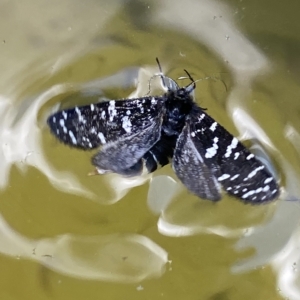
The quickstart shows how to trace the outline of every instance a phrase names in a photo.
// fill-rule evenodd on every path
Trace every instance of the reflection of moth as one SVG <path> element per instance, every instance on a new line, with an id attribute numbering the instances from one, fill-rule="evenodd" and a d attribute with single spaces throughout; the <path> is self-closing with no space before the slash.
<path id="1" fill-rule="evenodd" d="M 173 158 L 172 165 L 177 176 L 190 191 L 202 198 L 216 201 L 221 198 L 221 186 L 228 193 L 248 203 L 261 203 L 275 199 L 279 193 L 279 188 L 276 181 L 268 170 L 256 157 L 225 129 L 211 118 L 203 109 L 196 105 L 190 94 L 195 89 L 196 85 L 190 75 L 186 72 L 192 82 L 188 86 L 181 88 L 170 78 L 160 75 L 164 84 L 167 79 L 171 86 L 163 96 L 149 96 L 135 99 L 113 100 L 60 111 L 50 116 L 48 122 L 52 132 L 59 140 L 71 146 L 87 150 L 102 146 L 97 154 L 92 159 L 92 163 L 96 166 L 98 173 L 113 172 L 128 176 L 140 175 L 144 165 L 149 172 L 156 170 L 158 164 L 165 165 L 169 163 L 169 158 Z"/>

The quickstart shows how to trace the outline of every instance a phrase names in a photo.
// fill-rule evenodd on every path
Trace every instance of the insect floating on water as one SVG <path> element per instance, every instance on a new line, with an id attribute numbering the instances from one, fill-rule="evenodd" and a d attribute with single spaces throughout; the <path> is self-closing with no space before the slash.
<path id="1" fill-rule="evenodd" d="M 62 142 L 72 147 L 88 150 L 100 147 L 99 152 L 92 158 L 92 162 L 96 167 L 98 173 L 113 172 L 127 176 L 135 176 L 141 174 L 144 167 L 150 172 L 154 172 L 159 164 L 165 166 L 172 158 L 172 166 L 177 176 L 187 188 L 191 192 L 202 198 L 216 201 L 221 198 L 221 189 L 247 203 L 257 204 L 271 201 L 279 196 L 279 187 L 275 179 L 262 162 L 258 159 L 234 137 L 193 101 L 191 94 L 196 87 L 195 81 L 185 69 L 191 83 L 181 89 L 174 80 L 168 78 L 171 84 L 166 93 L 161 96 L 149 96 L 133 99 L 112 100 L 64 110 L 55 113 L 48 118 L 48 124 L 53 134 Z M 163 82 L 167 77 L 160 75 Z M 161 75 L 161 68 L 157 59 Z"/>

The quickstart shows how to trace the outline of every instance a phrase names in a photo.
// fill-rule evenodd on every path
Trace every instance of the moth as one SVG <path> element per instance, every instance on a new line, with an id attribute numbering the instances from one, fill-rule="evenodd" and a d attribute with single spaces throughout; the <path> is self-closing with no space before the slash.
<path id="1" fill-rule="evenodd" d="M 221 199 L 222 190 L 246 203 L 258 204 L 270 201 L 278 197 L 279 193 L 279 187 L 275 178 L 261 161 L 223 127 L 219 124 L 194 102 L 191 94 L 196 87 L 196 83 L 188 72 L 184 70 L 192 83 L 182 88 L 173 80 L 162 75 L 161 67 L 157 58 L 161 78 L 164 85 L 167 78 L 170 83 L 166 93 L 160 96 L 147 96 L 139 98 L 106 101 L 59 111 L 51 115 L 47 121 L 51 131 L 60 141 L 72 147 L 86 150 L 100 148 L 98 153 L 92 157 L 92 163 L 99 173 L 112 172 L 127 176 L 136 176 L 142 173 L 144 166 L 149 173 L 156 170 L 159 165 L 164 166 L 172 160 L 172 166 L 177 176 L 190 192 L 204 199 L 216 201 Z"/>

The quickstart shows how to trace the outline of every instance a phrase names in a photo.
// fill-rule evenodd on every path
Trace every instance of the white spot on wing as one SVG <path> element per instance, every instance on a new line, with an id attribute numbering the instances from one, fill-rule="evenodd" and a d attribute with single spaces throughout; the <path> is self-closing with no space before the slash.
<path id="1" fill-rule="evenodd" d="M 60 119 L 59 124 L 60 122 L 61 127 L 65 127 L 64 119 Z"/>
<path id="2" fill-rule="evenodd" d="M 263 190 L 261 187 L 257 189 L 256 190 L 256 191 L 254 192 L 259 193 Z"/>
<path id="3" fill-rule="evenodd" d="M 67 120 L 67 113 L 64 111 L 62 111 L 63 118 L 66 120 Z"/>
<path id="4" fill-rule="evenodd" d="M 90 133 L 92 133 L 92 134 L 96 133 L 96 131 L 95 127 L 93 127 L 90 129 Z"/>
<path id="5" fill-rule="evenodd" d="M 244 180 L 245 181 L 253 177 L 258 173 L 256 172 L 260 172 L 259 171 L 264 169 L 264 166 L 260 166 L 258 167 L 250 173 L 249 174 Z"/>
<path id="6" fill-rule="evenodd" d="M 266 184 L 270 183 L 273 179 L 274 178 L 271 177 L 267 178 L 264 182 L 264 184 Z"/>
<path id="7" fill-rule="evenodd" d="M 69 135 L 71 139 L 73 144 L 76 145 L 77 143 L 77 141 L 72 131 L 70 129 L 69 131 Z"/>
<path id="8" fill-rule="evenodd" d="M 124 116 L 122 119 L 122 126 L 124 130 L 128 133 L 132 132 L 131 131 L 131 129 L 132 125 L 130 120 L 128 116 Z"/>
<path id="9" fill-rule="evenodd" d="M 205 115 L 203 112 L 198 119 L 200 122 L 203 118 L 204 120 Z"/>
<path id="10" fill-rule="evenodd" d="M 240 153 L 239 152 L 235 152 L 237 153 L 234 153 L 234 160 L 235 160 L 239 157 Z"/>
<path id="11" fill-rule="evenodd" d="M 254 190 L 252 190 L 248 192 L 241 197 L 244 199 L 254 194 L 255 194 L 256 191 Z"/>
<path id="12" fill-rule="evenodd" d="M 206 151 L 205 156 L 207 158 L 212 158 L 217 152 L 217 151 L 214 147 L 210 147 L 212 148 L 208 148 Z"/>
<path id="13" fill-rule="evenodd" d="M 254 159 L 254 155 L 252 153 L 250 154 L 245 158 L 248 160 L 252 159 L 253 157 Z"/>
<path id="14" fill-rule="evenodd" d="M 94 111 L 94 107 L 95 109 L 94 104 L 92 104 L 90 105 L 91 111 Z"/>
<path id="15" fill-rule="evenodd" d="M 106 144 L 106 141 L 104 136 L 102 132 L 99 132 L 98 134 L 98 138 L 99 138 L 102 144 Z"/>
<path id="16" fill-rule="evenodd" d="M 77 107 L 75 107 L 75 110 L 78 116 L 78 121 L 81 123 L 85 124 L 86 122 L 86 121 L 81 114 L 81 112 L 79 108 Z"/>
<path id="17" fill-rule="evenodd" d="M 236 147 L 238 143 L 238 142 L 237 138 L 234 137 L 232 141 L 231 147 L 234 149 L 235 147 L 236 149 Z"/>
<path id="18" fill-rule="evenodd" d="M 75 107 L 75 110 L 79 117 L 80 115 L 81 117 L 81 113 L 78 107 Z"/>
<path id="19" fill-rule="evenodd" d="M 218 181 L 222 181 L 231 177 L 230 176 L 229 174 L 223 174 L 222 176 L 218 177 Z"/>
<path id="20" fill-rule="evenodd" d="M 215 154 L 216 156 L 217 150 L 219 148 L 217 144 L 219 139 L 216 136 L 213 141 L 214 141 L 213 146 L 207 149 L 206 150 L 205 157 L 208 158 L 212 158 Z"/>
<path id="21" fill-rule="evenodd" d="M 239 177 L 240 175 L 241 174 L 237 174 L 233 176 L 230 180 L 232 181 Z"/>
<path id="22" fill-rule="evenodd" d="M 115 115 L 116 117 L 117 113 L 117 112 L 115 108 L 115 100 L 113 100 L 109 101 L 109 103 L 108 111 L 110 118 L 109 117 L 110 122 L 112 122 L 114 118 Z"/>
<path id="23" fill-rule="evenodd" d="M 235 149 L 238 143 L 237 137 L 236 139 L 235 136 L 232 140 L 231 144 L 228 146 L 227 147 L 225 155 L 225 157 L 228 157 L 226 158 L 230 157 L 231 153 L 232 153 L 232 149 Z"/>
<path id="24" fill-rule="evenodd" d="M 210 127 L 209 129 L 213 132 L 214 132 L 217 126 L 217 122 L 214 122 Z"/>

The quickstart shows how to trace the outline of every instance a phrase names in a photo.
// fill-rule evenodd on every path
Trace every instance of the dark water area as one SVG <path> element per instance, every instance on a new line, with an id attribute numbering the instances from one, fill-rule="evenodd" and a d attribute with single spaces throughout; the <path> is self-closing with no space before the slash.
<path id="1" fill-rule="evenodd" d="M 31 0 L 23 2 L 13 0 L 0 2 L 0 162 L 0 258 L 1 262 L 0 299 L 182 299 L 188 300 L 255 299 L 300 299 L 299 271 L 300 165 L 300 44 L 299 1 L 223 1 L 201 0 L 177 1 L 41 1 Z M 158 70 L 155 57 L 160 59 L 164 73 L 184 87 L 189 80 L 177 80 L 187 69 L 198 82 L 194 97 L 198 105 L 207 108 L 207 113 L 242 141 L 265 162 L 280 181 L 281 197 L 270 204 L 255 206 L 247 205 L 225 194 L 222 200 L 216 203 L 200 199 L 188 192 L 180 182 L 169 165 L 149 175 L 127 178 L 114 174 L 87 176 L 93 169 L 90 160 L 95 152 L 74 150 L 60 143 L 51 135 L 46 123 L 47 117 L 58 109 L 93 103 L 103 100 L 145 96 L 149 91 L 149 80 Z M 159 94 L 159 78 L 151 83 L 151 94 Z"/>

